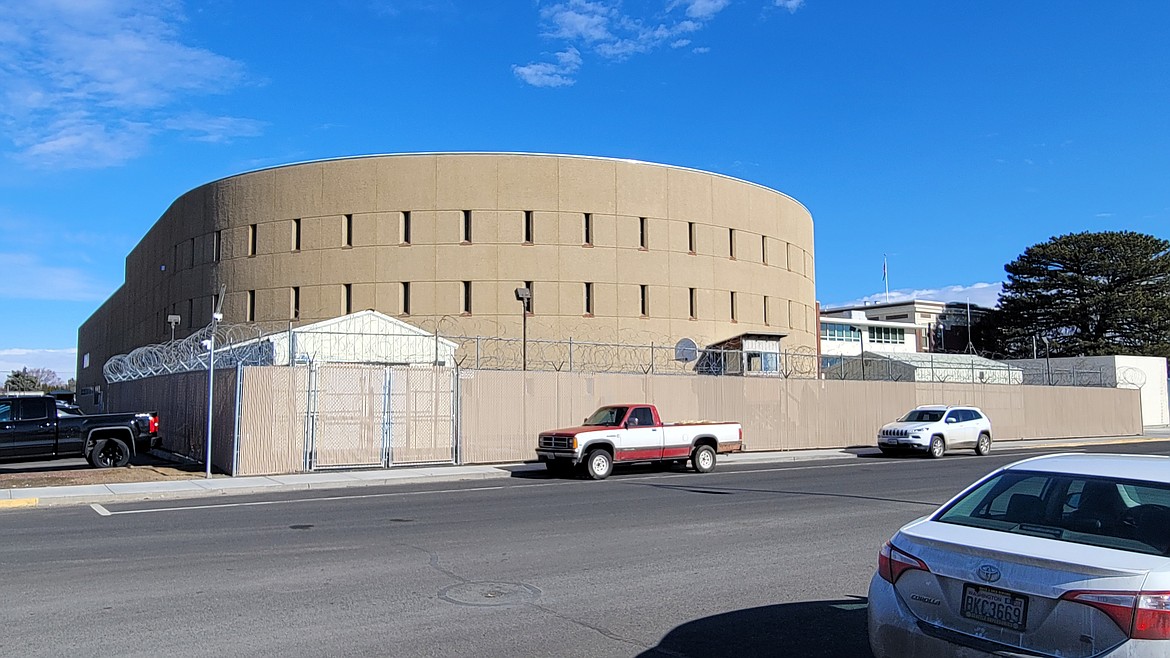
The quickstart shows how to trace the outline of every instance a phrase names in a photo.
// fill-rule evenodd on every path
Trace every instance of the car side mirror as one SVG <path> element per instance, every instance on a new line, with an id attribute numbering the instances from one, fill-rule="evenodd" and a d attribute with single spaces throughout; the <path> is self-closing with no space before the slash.
<path id="1" fill-rule="evenodd" d="M 957 418 L 953 417 L 947 417 L 945 421 L 948 424 L 953 424 L 958 422 Z"/>

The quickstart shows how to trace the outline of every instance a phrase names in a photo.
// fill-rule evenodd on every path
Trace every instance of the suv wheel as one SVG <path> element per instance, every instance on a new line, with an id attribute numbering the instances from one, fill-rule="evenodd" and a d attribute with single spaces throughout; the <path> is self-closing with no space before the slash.
<path id="1" fill-rule="evenodd" d="M 986 432 L 982 432 L 979 436 L 976 446 L 974 450 L 975 454 L 979 456 L 984 456 L 990 453 L 991 447 L 991 436 Z"/>
<path id="2" fill-rule="evenodd" d="M 932 439 L 930 444 L 928 453 L 931 458 L 940 458 L 944 455 L 946 450 L 945 441 L 943 437 L 939 435 L 935 435 Z"/>

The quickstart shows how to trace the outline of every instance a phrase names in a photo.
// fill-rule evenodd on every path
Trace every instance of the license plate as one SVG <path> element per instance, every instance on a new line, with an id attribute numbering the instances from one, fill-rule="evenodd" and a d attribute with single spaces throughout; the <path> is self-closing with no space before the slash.
<path id="1" fill-rule="evenodd" d="M 967 618 L 1000 626 L 1019 631 L 1024 630 L 1026 625 L 1028 597 L 996 588 L 972 584 L 964 584 L 961 615 Z"/>

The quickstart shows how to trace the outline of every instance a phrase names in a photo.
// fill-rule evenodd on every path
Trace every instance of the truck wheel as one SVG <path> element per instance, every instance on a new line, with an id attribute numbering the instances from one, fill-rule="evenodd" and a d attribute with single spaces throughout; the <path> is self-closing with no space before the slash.
<path id="1" fill-rule="evenodd" d="M 701 473 L 708 473 L 714 469 L 716 462 L 716 453 L 709 445 L 703 445 L 696 448 L 692 455 L 692 465 L 695 471 Z"/>
<path id="2" fill-rule="evenodd" d="M 126 444 L 119 439 L 113 438 L 109 439 L 101 439 L 96 441 L 90 454 L 89 461 L 95 468 L 118 468 L 126 466 L 130 459 L 130 452 Z"/>
<path id="3" fill-rule="evenodd" d="M 991 451 L 991 438 L 989 434 L 983 431 L 979 436 L 975 449 L 975 454 L 979 456 L 986 456 Z"/>
<path id="4" fill-rule="evenodd" d="M 596 480 L 602 480 L 609 476 L 612 470 L 612 458 L 608 451 L 601 449 L 595 449 L 589 453 L 586 462 L 586 471 L 590 478 Z"/>
<path id="5" fill-rule="evenodd" d="M 931 440 L 928 451 L 929 458 L 941 458 L 945 453 L 945 442 L 943 436 L 935 435 Z"/>

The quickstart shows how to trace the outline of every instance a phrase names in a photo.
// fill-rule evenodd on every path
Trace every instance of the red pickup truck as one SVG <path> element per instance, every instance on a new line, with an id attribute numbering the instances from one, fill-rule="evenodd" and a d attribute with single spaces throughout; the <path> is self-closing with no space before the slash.
<path id="1" fill-rule="evenodd" d="M 585 419 L 582 426 L 540 432 L 536 451 L 538 458 L 552 473 L 565 473 L 581 465 L 592 479 L 603 479 L 610 474 L 614 462 L 637 462 L 666 461 L 683 463 L 689 460 L 696 472 L 708 472 L 714 468 L 717 454 L 742 450 L 743 433 L 741 424 L 733 422 L 699 422 L 663 423 L 655 406 L 643 404 L 605 405 Z"/>

